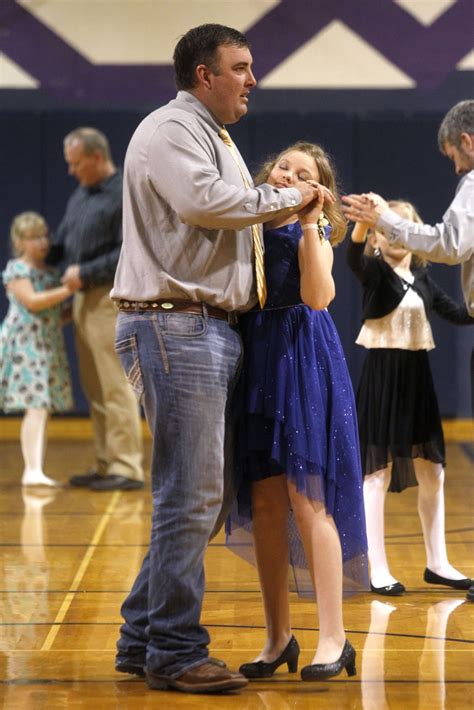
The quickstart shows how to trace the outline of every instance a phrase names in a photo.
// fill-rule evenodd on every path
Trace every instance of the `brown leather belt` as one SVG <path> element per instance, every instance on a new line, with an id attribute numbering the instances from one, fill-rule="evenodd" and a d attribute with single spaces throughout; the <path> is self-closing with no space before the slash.
<path id="1" fill-rule="evenodd" d="M 120 311 L 136 312 L 139 311 L 149 311 L 167 313 L 172 313 L 177 312 L 201 315 L 224 320 L 233 325 L 237 323 L 237 313 L 234 311 L 228 311 L 202 303 L 189 300 L 175 299 L 158 299 L 151 301 L 131 301 L 120 299 L 117 304 Z"/>

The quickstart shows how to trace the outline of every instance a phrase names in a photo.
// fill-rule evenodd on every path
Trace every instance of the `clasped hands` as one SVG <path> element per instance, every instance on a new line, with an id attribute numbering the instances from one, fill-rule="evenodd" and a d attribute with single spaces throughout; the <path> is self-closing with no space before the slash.
<path id="1" fill-rule="evenodd" d="M 346 195 L 342 197 L 344 214 L 347 219 L 354 222 L 363 223 L 374 228 L 379 217 L 389 206 L 383 197 L 373 192 L 368 193 Z M 308 180 L 301 186 L 297 186 L 302 194 L 302 199 L 301 208 L 299 214 L 303 215 L 315 209 L 321 210 L 325 202 L 333 204 L 336 200 L 332 192 L 326 187 L 313 180 Z"/>
<path id="2" fill-rule="evenodd" d="M 321 212 L 324 203 L 334 203 L 336 199 L 331 190 L 314 180 L 309 179 L 296 187 L 301 192 L 302 198 L 302 202 L 300 203 L 298 212 L 299 216 L 307 216 L 310 212 L 313 218 L 317 218 L 312 212 Z"/>
<path id="3" fill-rule="evenodd" d="M 79 289 L 83 287 L 83 282 L 80 276 L 80 264 L 73 264 L 68 267 L 64 273 L 61 279 L 61 283 L 69 289 L 73 293 Z"/>
<path id="4" fill-rule="evenodd" d="M 343 196 L 342 199 L 344 203 L 343 208 L 344 215 L 349 220 L 358 223 L 364 223 L 370 227 L 375 227 L 379 217 L 383 212 L 389 208 L 388 203 L 379 195 L 372 192 L 361 194 L 352 194 Z"/>

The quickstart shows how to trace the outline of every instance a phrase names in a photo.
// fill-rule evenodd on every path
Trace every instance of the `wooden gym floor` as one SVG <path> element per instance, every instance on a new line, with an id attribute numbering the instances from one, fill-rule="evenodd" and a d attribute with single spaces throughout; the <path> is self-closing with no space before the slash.
<path id="1" fill-rule="evenodd" d="M 251 683 L 241 694 L 195 696 L 148 690 L 143 681 L 114 672 L 114 649 L 120 622 L 119 607 L 134 578 L 147 547 L 151 501 L 148 482 L 144 491 L 99 493 L 69 488 L 57 490 L 22 489 L 17 420 L 0 419 L 1 480 L 0 489 L 0 695 L 7 710 L 53 710 L 67 708 L 146 710 L 150 708 L 230 710 L 387 710 L 398 709 L 443 710 L 473 707 L 474 604 L 465 601 L 465 592 L 424 584 L 422 576 L 425 565 L 423 542 L 416 507 L 416 489 L 387 497 L 387 541 L 393 573 L 409 588 L 405 596 L 391 599 L 366 593 L 346 600 L 344 610 L 346 631 L 357 652 L 357 675 L 349 680 L 345 675 L 324 683 L 302 683 L 298 676 L 279 671 L 271 680 Z M 233 668 L 253 658 L 264 642 L 264 625 L 255 569 L 225 548 L 222 533 L 209 548 L 206 563 L 207 587 L 202 618 L 211 633 L 211 654 L 223 658 Z M 446 423 L 445 430 L 448 443 L 448 464 L 446 486 L 446 534 L 451 562 L 473 578 L 473 490 L 474 434 L 471 422 Z M 65 482 L 70 474 L 87 469 L 92 454 L 87 421 L 53 420 L 45 472 Z M 301 647 L 300 667 L 309 662 L 316 644 L 317 628 L 314 603 L 292 596 L 293 629 Z M 150 458 L 150 439 L 146 436 L 147 464 Z"/>

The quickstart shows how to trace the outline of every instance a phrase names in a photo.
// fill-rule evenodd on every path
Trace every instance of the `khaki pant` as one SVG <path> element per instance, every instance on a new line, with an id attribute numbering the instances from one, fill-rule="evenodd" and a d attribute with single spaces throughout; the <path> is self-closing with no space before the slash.
<path id="1" fill-rule="evenodd" d="M 90 406 L 98 474 L 117 474 L 141 481 L 144 477 L 142 465 L 143 452 L 142 447 L 141 424 L 138 405 L 134 394 L 126 378 L 119 360 L 114 350 L 115 330 L 117 311 L 116 307 L 109 297 L 111 285 L 106 285 L 75 293 L 73 307 L 73 318 L 75 326 L 75 340 L 82 388 Z"/>

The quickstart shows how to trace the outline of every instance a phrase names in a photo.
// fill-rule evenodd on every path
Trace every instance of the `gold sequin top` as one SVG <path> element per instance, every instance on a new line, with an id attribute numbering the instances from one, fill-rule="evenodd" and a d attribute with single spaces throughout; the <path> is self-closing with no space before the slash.
<path id="1" fill-rule="evenodd" d="M 423 302 L 420 296 L 406 283 L 406 293 L 399 304 L 392 312 L 381 318 L 365 320 L 357 339 L 356 343 L 368 349 L 379 348 L 393 348 L 411 350 L 431 350 L 435 347 L 431 327 L 427 318 Z M 414 275 L 404 276 L 404 282 L 414 283 Z"/>

